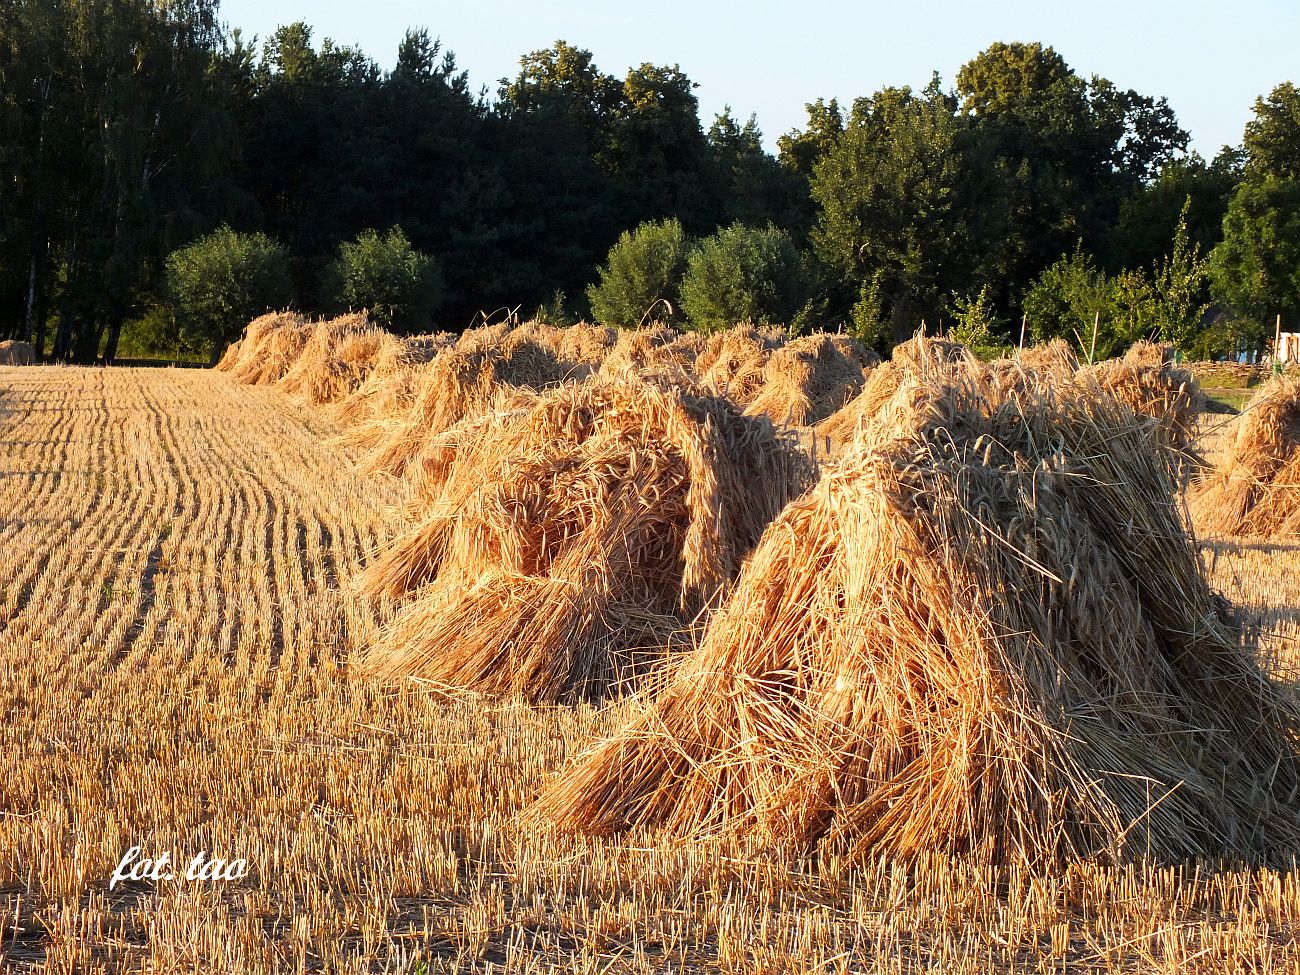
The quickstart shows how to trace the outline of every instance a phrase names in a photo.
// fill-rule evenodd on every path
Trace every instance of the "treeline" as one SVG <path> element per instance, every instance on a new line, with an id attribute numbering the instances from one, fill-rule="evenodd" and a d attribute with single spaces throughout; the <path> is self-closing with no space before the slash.
<path id="1" fill-rule="evenodd" d="M 1019 331 L 1090 339 L 1096 323 L 1101 347 L 1155 334 L 1201 356 L 1261 345 L 1275 315 L 1300 320 L 1300 92 L 1286 83 L 1259 101 L 1241 146 L 1207 160 L 1186 152 L 1188 137 L 1167 103 L 1076 72 L 1050 47 L 996 43 L 960 69 L 953 87 L 887 88 L 847 106 L 817 100 L 803 128 L 781 137 L 776 157 L 765 151 L 757 124 L 724 114 L 704 128 L 690 79 L 677 67 L 644 64 L 619 77 L 601 72 L 590 53 L 565 43 L 523 56 L 517 77 L 480 91 L 427 31 L 408 31 L 388 72 L 359 50 L 315 38 L 308 24 L 290 24 L 257 44 L 222 26 L 216 0 L 29 0 L 0 9 L 0 336 L 28 339 L 53 358 L 87 360 L 140 350 L 206 352 L 252 310 L 291 304 L 309 312 L 369 307 L 396 329 L 459 328 L 494 308 L 634 324 L 647 314 L 708 328 L 734 317 L 850 329 L 882 348 L 925 322 L 993 347 L 1018 340 Z"/>

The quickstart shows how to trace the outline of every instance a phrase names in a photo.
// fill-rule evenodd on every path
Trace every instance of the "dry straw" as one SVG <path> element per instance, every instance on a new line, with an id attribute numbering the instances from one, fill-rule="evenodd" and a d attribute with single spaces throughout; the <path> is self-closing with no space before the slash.
<path id="1" fill-rule="evenodd" d="M 1224 464 L 1190 489 L 1190 507 L 1195 525 L 1202 531 L 1259 538 L 1300 535 L 1300 377 L 1277 377 L 1260 389 L 1236 424 L 1236 433 Z"/>
<path id="2" fill-rule="evenodd" d="M 243 339 L 232 341 L 228 346 L 220 358 L 213 368 L 217 371 L 231 371 L 240 361 Z"/>
<path id="3" fill-rule="evenodd" d="M 817 424 L 842 408 L 861 392 L 866 377 L 865 362 L 868 369 L 879 363 L 879 359 L 845 336 L 817 333 L 795 339 L 772 353 L 763 369 L 761 390 L 750 402 L 747 411 L 752 414 L 765 413 L 775 422 L 793 426 Z"/>
<path id="4" fill-rule="evenodd" d="M 566 359 L 557 351 L 561 346 L 557 328 L 530 323 L 510 328 L 494 325 L 466 332 L 454 346 L 439 353 L 420 373 L 415 399 L 410 408 L 380 421 L 384 428 L 375 435 L 375 448 L 365 464 L 367 471 L 401 474 L 429 441 L 462 420 L 483 414 L 504 393 L 514 390 L 539 391 L 577 382 L 591 374 L 596 365 L 597 351 L 583 352 L 583 358 Z"/>
<path id="5" fill-rule="evenodd" d="M 982 376 L 985 368 L 972 353 L 960 344 L 919 334 L 894 347 L 890 360 L 871 370 L 860 393 L 851 399 L 846 405 L 823 420 L 816 426 L 816 436 L 840 446 L 850 443 L 858 432 L 871 421 L 909 378 L 937 370 L 957 369 L 973 377 Z"/>
<path id="6" fill-rule="evenodd" d="M 1068 379 L 1076 373 L 1080 365 L 1078 357 L 1069 343 L 1062 339 L 1056 338 L 1044 343 L 1038 344 L 1021 349 L 1014 359 L 1025 369 L 1051 380 Z"/>
<path id="7" fill-rule="evenodd" d="M 602 834 L 646 824 L 689 835 L 722 831 L 790 850 L 822 841 L 856 855 L 966 854 L 1042 866 L 1077 857 L 1149 854 L 1166 861 L 1232 852 L 1284 860 L 1300 847 L 1300 770 L 1295 749 L 1300 717 L 1293 699 L 1262 674 L 1227 604 L 1211 591 L 1179 515 L 1175 482 L 1149 421 L 1108 398 L 1041 391 L 1000 400 L 956 366 L 907 378 L 848 456 L 770 526 L 723 607 L 712 617 L 698 647 L 672 670 L 663 689 L 625 729 L 579 758 L 544 795 L 536 811 L 566 828 Z"/>
<path id="8" fill-rule="evenodd" d="M 808 462 L 765 418 L 744 417 L 727 399 L 628 377 L 596 380 L 540 394 L 516 394 L 510 406 L 463 421 L 425 449 L 415 487 L 422 520 L 368 569 L 363 582 L 373 592 L 416 596 L 363 662 L 363 668 L 386 677 L 416 676 L 440 685 L 549 701 L 598 695 L 645 669 L 734 576 L 766 525 L 810 481 Z"/>
<path id="9" fill-rule="evenodd" d="M 340 422 L 351 425 L 347 438 L 350 442 L 372 448 L 384 431 L 384 420 L 401 414 L 413 406 L 419 386 L 420 368 L 435 357 L 441 351 L 454 345 L 457 337 L 448 333 L 387 340 L 376 352 L 364 381 L 345 399 L 339 404 L 338 415 Z"/>
<path id="10" fill-rule="evenodd" d="M 1199 413 L 1204 409 L 1204 395 L 1190 370 L 1174 362 L 1173 346 L 1142 341 L 1133 345 L 1123 358 L 1104 361 L 1080 371 L 1080 380 L 1093 384 L 1123 402 L 1136 412 L 1156 419 L 1161 438 L 1166 445 L 1192 459 L 1191 446 Z"/>
<path id="11" fill-rule="evenodd" d="M 634 377 L 690 385 L 695 375 L 697 360 L 703 350 L 705 342 L 697 333 L 683 334 L 666 325 L 654 324 L 645 327 L 621 332 L 598 369 L 599 375 L 605 378 Z"/>
<path id="12" fill-rule="evenodd" d="M 363 312 L 320 321 L 311 326 L 309 336 L 299 356 L 280 381 L 279 386 L 288 393 L 295 394 L 316 405 L 340 402 L 356 392 L 388 349 L 401 345 L 400 340 L 370 323 L 368 316 Z"/>
<path id="13" fill-rule="evenodd" d="M 0 366 L 8 365 L 15 366 L 32 365 L 34 361 L 33 347 L 29 342 L 14 340 L 0 341 Z"/>
<path id="14" fill-rule="evenodd" d="M 267 385 L 275 383 L 284 377 L 301 354 L 312 331 L 300 315 L 290 312 L 280 312 L 261 316 L 250 323 L 242 340 L 237 343 L 237 355 L 229 349 L 219 364 L 237 381 L 254 385 Z"/>
<path id="15" fill-rule="evenodd" d="M 692 367 L 700 382 L 727 396 L 742 407 L 747 406 L 759 395 L 765 384 L 764 373 L 770 356 L 786 343 L 785 333 L 767 329 L 758 329 L 748 323 L 710 336 L 705 340 Z"/>

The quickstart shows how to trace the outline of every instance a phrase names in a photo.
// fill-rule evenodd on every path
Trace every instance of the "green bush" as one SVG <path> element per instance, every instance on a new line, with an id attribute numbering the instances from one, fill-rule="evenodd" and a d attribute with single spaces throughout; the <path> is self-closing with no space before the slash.
<path id="1" fill-rule="evenodd" d="M 538 306 L 531 317 L 534 321 L 559 328 L 572 326 L 582 320 L 581 314 L 571 306 L 565 291 L 556 289 L 552 294 L 551 298 Z"/>
<path id="2" fill-rule="evenodd" d="M 117 350 L 117 357 L 127 359 L 150 359 L 200 362 L 208 359 L 212 351 L 211 342 L 187 340 L 181 336 L 173 308 L 165 304 L 151 304 L 144 309 L 141 314 L 124 322 Z"/>
<path id="3" fill-rule="evenodd" d="M 812 292 L 810 277 L 802 257 L 786 232 L 771 225 L 761 229 L 734 224 L 701 242 L 690 254 L 681 288 L 682 305 L 693 328 L 708 332 L 728 328 L 742 321 L 757 325 L 795 325 Z"/>
<path id="4" fill-rule="evenodd" d="M 376 324 L 400 331 L 407 331 L 427 326 L 443 297 L 443 275 L 436 259 L 414 249 L 400 227 L 394 227 L 382 236 L 375 230 L 364 231 L 354 241 L 341 243 L 338 258 L 325 270 L 323 296 L 325 304 L 337 311 L 366 309 Z"/>
<path id="5" fill-rule="evenodd" d="M 949 332 L 949 338 L 964 345 L 982 359 L 987 361 L 999 358 L 1010 353 L 1011 347 L 1002 340 L 1006 323 L 996 316 L 990 288 L 986 284 L 974 298 L 958 297 L 954 300 L 956 324 Z"/>
<path id="6" fill-rule="evenodd" d="M 677 318 L 680 299 L 680 290 L 689 244 L 680 222 L 673 218 L 658 222 L 644 222 L 631 232 L 624 232 L 608 253 L 605 266 L 598 268 L 599 282 L 588 287 L 587 294 L 594 318 L 602 324 L 620 327 L 637 327 L 647 316 L 662 321 Z"/>
<path id="7" fill-rule="evenodd" d="M 293 297 L 286 250 L 262 233 L 240 234 L 224 226 L 215 232 L 173 252 L 166 260 L 167 289 L 175 312 L 179 343 L 184 347 L 217 347 L 237 337 L 250 320 L 270 310 L 286 307 Z"/>

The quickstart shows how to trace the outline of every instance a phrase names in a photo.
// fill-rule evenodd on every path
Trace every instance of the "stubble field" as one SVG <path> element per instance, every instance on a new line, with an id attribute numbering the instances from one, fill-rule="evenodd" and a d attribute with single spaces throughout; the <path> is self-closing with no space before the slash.
<path id="1" fill-rule="evenodd" d="M 519 814 L 576 751 L 622 724 L 634 702 L 547 708 L 443 693 L 415 684 L 383 687 L 348 670 L 393 608 L 356 598 L 349 584 L 390 529 L 389 507 L 403 500 L 399 481 L 358 475 L 327 413 L 212 371 L 0 368 L 0 933 L 0 969 L 22 971 L 405 971 L 768 972 L 1203 971 L 1294 972 L 1300 964 L 1300 887 L 1295 874 L 1211 864 L 1179 868 L 1078 866 L 1051 878 L 937 860 L 912 866 L 760 857 L 729 840 L 680 842 L 637 831 L 613 841 L 572 838 L 521 822 Z M 1217 585 L 1258 619 L 1271 668 L 1289 681 L 1300 646 L 1300 545 L 1210 539 L 1204 551 Z M 119 861 L 134 846 L 153 859 L 167 852 L 176 877 L 108 886 Z M 183 867 L 198 854 L 247 861 L 248 875 L 231 881 L 185 880 Z"/>

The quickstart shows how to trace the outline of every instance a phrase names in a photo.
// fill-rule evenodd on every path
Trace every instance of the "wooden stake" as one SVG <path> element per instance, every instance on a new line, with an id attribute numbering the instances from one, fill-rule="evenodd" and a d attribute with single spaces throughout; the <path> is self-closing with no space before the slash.
<path id="1" fill-rule="evenodd" d="M 1027 312 L 1022 314 L 1022 325 L 1019 342 L 1019 350 L 1023 352 L 1024 346 L 1027 322 Z"/>
<path id="2" fill-rule="evenodd" d="M 1089 352 L 1089 365 L 1095 361 L 1095 346 L 1098 333 L 1100 313 L 1099 309 L 1095 314 L 1091 346 Z"/>

